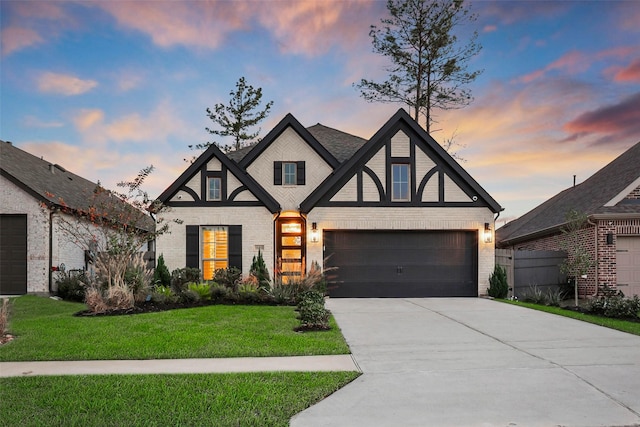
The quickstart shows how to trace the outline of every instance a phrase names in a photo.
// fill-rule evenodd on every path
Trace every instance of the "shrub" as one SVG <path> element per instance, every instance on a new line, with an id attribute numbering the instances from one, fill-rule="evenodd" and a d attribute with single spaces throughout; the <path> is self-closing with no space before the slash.
<path id="1" fill-rule="evenodd" d="M 167 287 L 171 285 L 171 275 L 166 265 L 162 253 L 158 259 L 156 267 L 154 271 L 154 276 L 153 281 L 156 286 L 160 285 Z"/>
<path id="2" fill-rule="evenodd" d="M 508 289 L 507 276 L 506 269 L 501 266 L 496 264 L 494 270 L 494 272 L 490 275 L 489 280 L 490 285 L 487 291 L 488 295 L 495 298 L 507 298 L 509 287 Z"/>
<path id="3" fill-rule="evenodd" d="M 211 299 L 211 285 L 205 282 L 200 283 L 192 283 L 188 284 L 188 290 L 193 292 L 198 295 L 198 301 L 207 301 Z"/>
<path id="4" fill-rule="evenodd" d="M 315 290 L 306 290 L 300 294 L 300 298 L 297 307 L 299 314 L 300 326 L 296 330 L 324 330 L 329 329 L 329 312 L 325 307 L 324 293 Z"/>
<path id="5" fill-rule="evenodd" d="M 589 301 L 586 308 L 589 312 L 595 314 L 613 318 L 640 318 L 640 298 L 636 295 L 632 298 L 626 298 L 620 295 L 614 294 L 614 295 L 597 298 Z"/>
<path id="6" fill-rule="evenodd" d="M 235 291 L 238 285 L 242 278 L 242 271 L 235 267 L 227 267 L 229 268 L 215 270 L 214 279 L 215 282 Z"/>
<path id="7" fill-rule="evenodd" d="M 528 291 L 525 291 L 521 299 L 523 302 L 527 302 L 542 305 L 548 305 L 548 298 L 547 294 L 540 289 L 537 285 L 534 285 L 529 287 Z"/>
<path id="8" fill-rule="evenodd" d="M 10 311 L 10 302 L 8 298 L 3 298 L 0 307 L 0 337 L 1 337 L 8 332 L 8 326 Z"/>
<path id="9" fill-rule="evenodd" d="M 86 285 L 85 284 L 86 279 L 84 273 L 76 274 L 67 272 L 59 271 L 56 278 L 57 291 L 57 295 L 64 300 L 80 302 L 84 302 Z"/>
<path id="10" fill-rule="evenodd" d="M 263 288 L 268 288 L 270 281 L 270 275 L 263 258 L 260 249 L 257 256 L 254 256 L 250 270 L 250 275 L 251 275 L 257 278 L 259 286 Z"/>
<path id="11" fill-rule="evenodd" d="M 176 294 L 178 294 L 185 290 L 188 283 L 200 282 L 201 274 L 200 269 L 196 268 L 186 267 L 184 268 L 176 269 L 172 271 L 171 276 L 171 286 Z"/>
<path id="12" fill-rule="evenodd" d="M 154 290 L 151 295 L 151 300 L 159 304 L 172 303 L 176 302 L 177 297 L 169 286 L 157 286 Z"/>
<path id="13" fill-rule="evenodd" d="M 248 303 L 254 303 L 260 301 L 259 285 L 258 280 L 255 276 L 249 276 L 243 280 L 238 286 L 237 292 L 239 297 L 241 301 Z"/>
<path id="14" fill-rule="evenodd" d="M 267 295 L 277 304 L 293 305 L 296 304 L 297 297 L 298 293 L 298 287 L 286 284 L 283 283 L 282 279 L 279 277 L 274 279 L 270 286 L 267 290 Z"/>
<path id="15" fill-rule="evenodd" d="M 186 290 L 179 294 L 179 302 L 186 304 L 190 304 L 198 302 L 200 299 L 200 295 L 196 292 L 190 289 L 186 289 Z"/>
<path id="16" fill-rule="evenodd" d="M 218 301 L 226 299 L 230 294 L 230 292 L 228 288 L 215 282 L 211 282 L 211 295 L 212 299 Z"/>

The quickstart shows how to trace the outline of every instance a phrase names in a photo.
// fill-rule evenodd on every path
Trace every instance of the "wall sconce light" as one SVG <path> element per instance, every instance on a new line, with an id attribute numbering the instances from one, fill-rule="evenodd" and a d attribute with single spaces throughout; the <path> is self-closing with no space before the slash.
<path id="1" fill-rule="evenodd" d="M 608 245 L 612 245 L 613 243 L 613 233 L 607 233 L 606 236 L 606 244 Z"/>
<path id="2" fill-rule="evenodd" d="M 319 240 L 319 233 L 317 228 L 317 224 L 316 222 L 312 222 L 311 240 L 313 243 L 317 243 Z"/>
<path id="3" fill-rule="evenodd" d="M 484 224 L 484 242 L 487 243 L 491 243 L 492 241 L 492 231 L 489 223 L 488 222 Z"/>

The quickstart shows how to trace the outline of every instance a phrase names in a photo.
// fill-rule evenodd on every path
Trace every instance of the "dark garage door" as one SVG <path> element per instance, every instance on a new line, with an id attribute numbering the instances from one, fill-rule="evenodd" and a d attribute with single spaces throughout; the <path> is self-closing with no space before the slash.
<path id="1" fill-rule="evenodd" d="M 333 297 L 424 297 L 477 296 L 477 231 L 359 231 L 352 230 L 328 231 L 324 230 L 324 256 L 326 260 L 326 267 L 337 267 L 327 273 L 329 295 Z"/>
<path id="2" fill-rule="evenodd" d="M 26 294 L 27 290 L 27 215 L 0 215 L 0 295 L 15 295 Z"/>

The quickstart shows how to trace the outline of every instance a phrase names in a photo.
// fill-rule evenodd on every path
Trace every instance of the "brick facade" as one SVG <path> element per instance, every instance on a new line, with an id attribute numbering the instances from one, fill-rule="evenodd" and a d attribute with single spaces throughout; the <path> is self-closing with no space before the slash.
<path id="1" fill-rule="evenodd" d="M 604 285 L 615 288 L 617 284 L 616 269 L 616 243 L 618 235 L 640 235 L 640 219 L 615 220 L 599 219 L 579 232 L 579 240 L 587 250 L 593 259 L 597 261 L 595 266 L 589 269 L 586 279 L 578 279 L 579 295 L 585 296 L 594 295 L 597 289 L 596 283 L 600 286 Z M 542 238 L 521 242 L 511 247 L 516 250 L 565 250 L 565 236 L 559 232 Z M 611 234 L 612 244 L 607 244 L 607 234 Z M 633 191 L 630 196 L 637 192 L 640 194 L 640 188 Z"/>

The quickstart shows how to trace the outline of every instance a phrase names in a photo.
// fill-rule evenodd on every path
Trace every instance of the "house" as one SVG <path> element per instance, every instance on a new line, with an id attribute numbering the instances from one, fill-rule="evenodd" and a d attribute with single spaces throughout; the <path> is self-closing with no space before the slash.
<path id="1" fill-rule="evenodd" d="M 580 232 L 580 237 L 595 264 L 589 271 L 586 278 L 579 279 L 579 292 L 584 296 L 595 295 L 598 291 L 598 284 L 620 289 L 626 296 L 640 295 L 640 143 L 638 143 L 583 182 L 561 192 L 516 220 L 509 222 L 496 231 L 496 243 L 498 247 L 519 250 L 560 250 L 564 248 L 563 241 L 565 237 L 561 231 L 566 222 L 565 216 L 570 209 L 586 215 L 589 223 Z"/>
<path id="2" fill-rule="evenodd" d="M 63 167 L 19 149 L 10 142 L 0 141 L 0 295 L 17 295 L 29 293 L 48 294 L 55 291 L 54 271 L 82 271 L 88 268 L 92 254 L 83 245 L 84 230 L 92 231 L 95 226 L 87 221 L 88 214 L 98 214 L 91 206 L 99 197 L 104 206 L 113 206 L 121 212 L 127 212 L 130 207 L 94 183 L 70 172 Z M 148 215 L 136 223 L 150 231 L 155 225 Z M 101 243 L 96 241 L 96 248 Z"/>
<path id="3" fill-rule="evenodd" d="M 306 129 L 289 113 L 257 144 L 226 155 L 214 146 L 209 147 L 158 198 L 169 210 L 161 216 L 166 220 L 180 219 L 183 223 L 157 239 L 157 254 L 163 254 L 168 268 L 199 267 L 205 279 L 211 279 L 216 269 L 233 266 L 248 274 L 253 257 L 260 251 L 271 272 L 277 271 L 286 282 L 301 276 L 315 262 L 331 271 L 329 295 L 339 297 L 477 296 L 485 293 L 494 264 L 493 218 L 502 208 L 460 165 L 401 108 L 368 140 L 318 124 Z"/>

